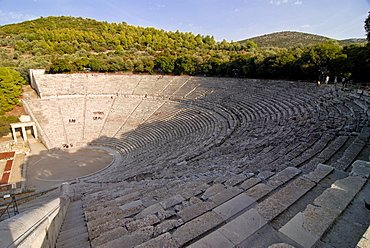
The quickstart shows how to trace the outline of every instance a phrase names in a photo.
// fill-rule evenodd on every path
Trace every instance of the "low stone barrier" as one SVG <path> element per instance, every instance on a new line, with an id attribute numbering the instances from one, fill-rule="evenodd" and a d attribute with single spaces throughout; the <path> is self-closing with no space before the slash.
<path id="1" fill-rule="evenodd" d="M 38 208 L 19 214 L 0 223 L 0 238 L 1 236 L 0 248 L 11 247 L 54 247 L 62 224 L 70 202 L 68 194 L 64 193 L 58 198 L 54 199 Z"/>

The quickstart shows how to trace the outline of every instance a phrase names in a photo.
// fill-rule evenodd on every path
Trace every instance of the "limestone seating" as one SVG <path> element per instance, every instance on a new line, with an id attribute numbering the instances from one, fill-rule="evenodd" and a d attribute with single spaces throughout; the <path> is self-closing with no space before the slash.
<path id="1" fill-rule="evenodd" d="M 115 217 L 121 211 L 110 209 L 113 200 L 116 206 L 117 200 L 112 198 L 119 197 L 119 193 L 105 196 L 113 199 L 109 201 L 99 198 L 108 209 L 90 212 L 86 214 L 92 219 L 88 220 L 89 231 L 95 229 L 92 244 L 98 247 L 108 247 L 119 241 L 131 240 L 132 235 L 136 236 L 146 226 L 154 225 L 146 239 L 151 239 L 144 246 L 156 241 L 155 237 L 162 235 L 175 228 L 171 235 L 176 241 L 176 247 L 187 244 L 198 237 L 202 237 L 218 226 L 217 232 L 221 232 L 221 236 L 236 230 L 232 227 L 238 226 L 240 222 L 249 216 L 262 216 L 261 220 L 266 224 L 292 204 L 312 187 L 330 172 L 332 168 L 323 166 L 319 166 L 315 172 L 294 179 L 301 171 L 293 168 L 286 169 L 267 180 L 267 184 L 259 183 L 262 178 L 254 177 L 249 179 L 245 176 L 226 187 L 220 183 L 204 188 L 204 183 L 200 195 L 176 195 L 162 200 L 158 199 L 154 204 L 148 205 L 143 202 L 151 202 L 151 200 L 144 200 L 146 194 L 135 193 L 136 196 L 140 195 L 141 201 L 131 197 L 132 202 L 136 202 L 139 205 L 129 205 L 128 201 L 121 202 L 126 212 L 130 215 L 119 222 L 126 227 L 126 230 L 111 228 L 115 230 L 106 234 L 99 226 L 104 223 L 104 228 L 111 226 L 117 226 L 118 222 L 110 224 L 107 218 L 103 217 L 105 213 L 109 214 L 113 210 Z M 84 199 L 86 203 L 85 210 L 103 206 L 95 201 L 96 197 L 90 195 Z M 278 191 L 258 204 L 257 201 L 263 196 L 286 184 L 282 189 L 289 192 Z M 270 203 L 280 198 L 283 206 Z M 210 238 L 206 236 L 193 246 L 206 241 Z M 94 212 L 102 220 L 93 219 Z M 103 231 L 99 236 L 96 230 Z M 243 241 L 248 236 L 244 236 L 239 242 Z M 244 235 L 253 233 L 247 231 Z M 150 236 L 155 233 L 154 239 Z M 222 223 L 227 223 L 223 228 Z M 290 193 L 295 192 L 294 197 Z M 129 199 L 123 195 L 123 199 Z M 272 175 L 266 173 L 267 177 Z M 281 199 L 282 195 L 286 198 Z M 280 210 L 275 207 L 279 206 Z M 136 184 L 135 189 L 138 189 Z"/>
<path id="2" fill-rule="evenodd" d="M 187 77 L 174 78 L 167 81 L 153 77 L 134 76 L 123 83 L 129 88 L 119 87 L 118 95 L 107 95 L 114 87 L 105 87 L 99 91 L 99 85 L 110 77 L 100 76 L 88 78 L 93 82 L 86 91 L 111 102 L 106 109 L 107 117 L 101 125 L 91 126 L 86 124 L 83 130 L 90 127 L 98 132 L 96 143 L 114 147 L 119 150 L 125 158 L 124 164 L 90 181 L 90 185 L 101 183 L 105 184 L 127 181 L 124 189 L 117 189 L 117 196 L 114 200 L 99 196 L 106 200 L 93 205 L 88 200 L 90 191 L 89 186 L 84 187 L 86 203 L 85 208 L 90 219 L 90 226 L 93 230 L 94 245 L 102 247 L 126 242 L 157 242 L 169 239 L 179 245 L 187 245 L 216 232 L 221 235 L 229 235 L 241 222 L 256 216 L 277 216 L 287 206 L 280 202 L 277 206 L 283 208 L 278 211 L 267 203 L 277 201 L 280 190 L 287 188 L 285 194 L 292 183 L 285 182 L 277 188 L 270 186 L 273 182 L 258 171 L 283 171 L 287 166 L 302 167 L 303 172 L 312 172 L 324 156 L 333 156 L 348 139 L 348 135 L 336 140 L 337 134 L 346 135 L 342 127 L 346 125 L 356 126 L 361 107 L 346 103 L 350 98 L 336 99 L 329 92 L 311 87 L 286 83 L 272 83 L 267 87 L 259 82 L 230 80 L 229 84 L 220 86 L 214 83 L 206 87 L 202 85 L 207 79 Z M 237 197 L 257 195 L 249 209 L 226 220 L 213 210 L 224 204 L 221 195 L 213 198 L 201 198 L 206 191 L 208 195 L 212 188 L 227 190 L 230 200 Z M 182 188 L 187 188 L 191 181 L 197 181 L 196 177 L 205 178 L 206 182 L 197 193 L 180 193 L 182 189 L 169 181 L 180 183 Z M 164 209 L 161 218 L 158 213 L 150 214 L 143 220 L 136 217 L 135 211 L 158 207 L 157 203 Z M 247 180 L 246 172 L 255 173 L 254 180 L 259 176 L 262 181 L 253 189 L 240 188 Z M 354 150 L 360 152 L 358 144 L 369 138 L 365 133 L 344 153 L 347 161 Z M 136 101 L 124 115 L 119 115 L 119 102 L 124 103 L 130 97 Z M 173 109 L 181 105 L 181 111 L 155 115 L 169 103 L 176 102 Z M 61 115 L 65 115 L 74 108 L 61 109 L 62 98 L 58 97 L 58 102 Z M 226 181 L 245 177 L 238 183 L 226 186 Z M 65 125 L 66 141 L 70 140 L 69 136 L 72 132 Z M 272 220 L 261 218 L 262 228 Z M 104 218 L 105 224 L 96 218 L 100 213 Z M 95 108 L 92 98 L 87 104 L 91 104 L 88 109 Z M 342 109 L 333 101 L 343 101 Z M 148 103 L 148 105 L 140 110 L 140 102 Z M 300 182 L 307 181 L 296 175 L 291 182 L 300 178 Z M 347 118 L 342 117 L 341 113 L 353 113 Z M 195 216 L 190 216 L 197 212 L 193 209 L 205 211 Z M 75 92 L 65 92 L 68 94 L 80 93 L 81 87 Z M 192 234 L 187 237 L 183 233 L 188 231 Z M 115 85 L 121 85 L 118 76 Z M 232 240 L 238 244 L 244 241 L 244 236 L 242 241 Z M 115 121 L 116 115 L 122 123 Z M 133 192 L 123 191 L 134 188 Z M 97 186 L 91 187 L 99 191 Z"/>
<path id="3" fill-rule="evenodd" d="M 331 188 L 326 189 L 321 195 L 316 198 L 313 204 L 308 205 L 304 211 L 299 213 L 292 218 L 287 224 L 278 230 L 299 244 L 304 247 L 314 247 L 319 241 L 322 236 L 325 232 L 345 209 L 362 187 L 369 177 L 370 173 L 369 167 L 365 161 L 356 161 L 353 165 L 352 171 L 349 177 L 336 181 Z"/>

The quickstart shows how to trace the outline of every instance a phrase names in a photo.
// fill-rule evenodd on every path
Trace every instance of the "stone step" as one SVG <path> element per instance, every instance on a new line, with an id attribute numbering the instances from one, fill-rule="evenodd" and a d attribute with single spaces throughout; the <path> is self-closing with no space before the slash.
<path id="1" fill-rule="evenodd" d="M 259 204 L 255 202 L 263 197 L 257 197 L 256 191 L 247 191 L 212 210 L 227 223 L 188 247 L 235 247 L 242 244 L 245 240 L 249 238 L 256 232 L 262 229 L 277 216 L 287 209 L 325 177 L 334 169 L 332 167 L 320 164 L 311 174 L 302 175 L 295 179 L 290 181 L 296 175 L 300 173 L 300 170 L 293 168 L 289 168 L 269 178 L 266 184 L 262 184 L 270 187 L 267 188 L 272 192 L 273 188 L 277 188 L 285 182 L 289 182 L 267 197 Z M 248 192 L 253 192 L 252 197 L 248 196 Z M 267 195 L 265 190 L 261 195 Z"/>
<path id="2" fill-rule="evenodd" d="M 297 214 L 285 225 L 279 229 L 280 232 L 304 247 L 314 247 L 320 240 L 320 239 L 337 218 L 347 207 L 366 182 L 370 174 L 370 164 L 367 162 L 361 161 L 357 161 L 352 165 L 353 167 L 350 176 L 336 181 L 332 186 L 324 191 L 320 196 L 316 198 L 313 204 L 309 204 L 304 211 Z"/>
<path id="3" fill-rule="evenodd" d="M 57 240 L 56 247 L 90 247 L 89 236 L 87 231 L 86 222 L 83 211 L 82 200 L 76 200 L 78 201 L 71 202 L 69 206 L 65 217 L 59 234 Z"/>

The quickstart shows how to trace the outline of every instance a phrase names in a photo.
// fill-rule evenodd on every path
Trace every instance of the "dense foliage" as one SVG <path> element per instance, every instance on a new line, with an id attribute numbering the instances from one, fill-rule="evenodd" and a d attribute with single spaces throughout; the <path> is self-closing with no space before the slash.
<path id="1" fill-rule="evenodd" d="M 11 115 L 9 116 L 0 116 L 0 137 L 2 137 L 10 132 L 10 123 L 14 123 L 19 122 L 19 119 L 16 117 Z"/>
<path id="2" fill-rule="evenodd" d="M 71 17 L 48 17 L 16 24 L 0 26 L 0 66 L 12 67 L 26 77 L 29 68 L 46 68 L 50 73 L 73 72 L 80 72 L 87 68 L 97 72 L 163 73 L 216 76 L 235 76 L 261 78 L 276 78 L 310 80 L 318 80 L 320 67 L 327 67 L 332 76 L 350 76 L 353 80 L 368 81 L 366 74 L 370 66 L 370 45 L 364 44 L 340 45 L 337 41 L 326 39 L 322 42 L 311 45 L 295 44 L 288 48 L 273 48 L 258 47 L 253 41 L 235 42 L 222 41 L 217 43 L 212 36 L 196 35 L 188 32 L 170 31 L 159 30 L 154 28 L 135 27 L 124 22 L 120 23 L 99 22 L 95 20 Z"/>
<path id="3" fill-rule="evenodd" d="M 299 32 L 289 31 L 283 31 L 281 32 L 277 32 L 263 35 L 240 41 L 242 44 L 247 41 L 251 41 L 255 43 L 260 47 L 270 47 L 287 48 L 296 47 L 297 45 L 301 46 L 305 46 L 316 45 L 323 42 L 331 40 L 329 38 L 322 36 L 311 34 Z M 349 45 L 355 43 L 363 43 L 367 40 L 363 38 L 353 38 L 351 39 L 346 39 L 336 41 L 342 46 Z"/>
<path id="4" fill-rule="evenodd" d="M 370 41 L 370 11 L 369 14 L 367 18 L 365 19 L 365 23 L 364 27 L 367 34 L 367 41 Z"/>
<path id="5" fill-rule="evenodd" d="M 13 109 L 14 105 L 21 105 L 21 103 L 18 99 L 18 98 L 22 93 L 22 86 L 25 82 L 24 78 L 20 76 L 20 73 L 5 67 L 1 67 L 0 70 L 0 112 L 7 111 L 9 111 Z"/>

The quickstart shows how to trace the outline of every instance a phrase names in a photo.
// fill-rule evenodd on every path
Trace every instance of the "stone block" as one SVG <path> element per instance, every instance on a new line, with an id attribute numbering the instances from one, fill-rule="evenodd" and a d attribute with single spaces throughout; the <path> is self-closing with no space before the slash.
<path id="1" fill-rule="evenodd" d="M 223 221 L 221 217 L 220 217 L 215 213 L 211 211 L 204 214 L 186 223 L 178 228 L 177 229 L 172 235 L 173 237 L 179 244 L 181 246 L 190 241 L 196 238 L 222 223 Z"/>
<path id="2" fill-rule="evenodd" d="M 274 181 L 279 181 L 281 185 L 282 184 L 285 183 L 293 178 L 297 175 L 301 173 L 301 170 L 294 167 L 288 167 L 286 168 L 277 174 L 271 177 L 269 180 Z"/>
<path id="3" fill-rule="evenodd" d="M 188 248 L 203 248 L 207 247 L 218 248 L 232 248 L 236 246 L 222 234 L 217 230 L 194 243 L 188 246 Z"/>
<path id="4" fill-rule="evenodd" d="M 250 236 L 258 230 L 267 224 L 263 217 L 260 215 L 256 209 L 252 208 L 245 213 L 218 229 L 221 234 L 222 234 L 235 245 L 237 245 Z"/>
<path id="5" fill-rule="evenodd" d="M 275 174 L 274 172 L 268 171 L 261 171 L 258 175 L 258 177 L 262 179 L 263 180 L 265 180 L 269 178 Z"/>
<path id="6" fill-rule="evenodd" d="M 177 248 L 179 247 L 178 243 L 174 240 L 170 233 L 166 233 L 162 235 L 152 239 L 135 247 L 136 248 L 156 248 L 160 247 L 173 248 Z"/>
<path id="7" fill-rule="evenodd" d="M 226 186 L 234 186 L 238 184 L 247 179 L 247 176 L 242 174 L 238 174 L 240 175 L 237 175 L 227 180 L 225 183 Z"/>
<path id="8" fill-rule="evenodd" d="M 338 180 L 333 184 L 332 184 L 331 188 L 325 190 L 320 196 L 315 199 L 314 204 L 323 208 L 331 209 L 331 211 L 335 211 L 339 215 L 347 206 L 352 200 L 362 187 L 366 180 L 366 179 L 358 177 L 348 177 L 340 180 Z"/>
<path id="9" fill-rule="evenodd" d="M 251 206 L 255 201 L 254 199 L 243 193 L 237 196 L 217 207 L 213 210 L 216 214 L 220 216 L 223 220 L 227 220 L 233 216 L 239 213 L 245 209 Z"/>
<path id="10" fill-rule="evenodd" d="M 216 184 L 212 186 L 207 189 L 203 194 L 201 198 L 204 200 L 206 200 L 210 197 L 224 190 L 225 188 L 225 186 L 221 184 Z"/>
<path id="11" fill-rule="evenodd" d="M 150 216 L 146 216 L 145 218 L 134 221 L 127 224 L 126 225 L 127 230 L 130 232 L 132 232 L 140 228 L 146 227 L 147 226 L 151 226 L 160 222 L 160 219 L 155 215 L 148 215 Z"/>
<path id="12" fill-rule="evenodd" d="M 358 176 L 366 178 L 369 178 L 370 172 L 370 162 L 366 161 L 356 160 L 352 165 L 352 169 L 350 175 L 353 176 Z"/>
<path id="13" fill-rule="evenodd" d="M 267 198 L 269 199 L 264 200 L 262 203 L 258 204 L 257 209 L 259 213 L 263 216 L 266 221 L 271 221 L 285 210 L 285 206 L 281 204 L 279 200 L 275 199 Z"/>
<path id="14" fill-rule="evenodd" d="M 268 198 L 277 200 L 280 204 L 286 208 L 288 207 L 296 201 L 316 185 L 315 183 L 309 180 L 302 177 L 296 179 L 274 194 L 270 197 Z"/>
<path id="15" fill-rule="evenodd" d="M 174 228 L 179 226 L 183 224 L 183 222 L 180 218 L 179 220 L 166 220 L 155 226 L 154 231 L 154 235 L 157 236 L 166 232 L 170 231 Z"/>
<path id="16" fill-rule="evenodd" d="M 121 237 L 128 234 L 128 232 L 125 227 L 119 226 L 118 226 L 113 229 L 108 231 L 106 230 L 103 231 L 105 232 L 100 233 L 100 235 L 94 238 L 90 237 L 92 239 L 91 244 L 94 247 L 101 245 L 113 240 Z"/>
<path id="17" fill-rule="evenodd" d="M 270 186 L 263 183 L 260 183 L 247 190 L 246 193 L 248 195 L 256 200 L 257 200 L 263 197 L 272 191 L 274 188 Z"/>
<path id="18" fill-rule="evenodd" d="M 253 178 L 248 179 L 238 187 L 242 188 L 240 189 L 246 190 L 254 186 L 262 181 L 260 178 L 255 177 Z"/>
<path id="19" fill-rule="evenodd" d="M 139 200 L 137 201 L 131 202 L 126 204 L 119 207 L 122 211 L 121 213 L 116 216 L 125 217 L 123 218 L 128 217 L 138 213 L 144 209 L 144 206 L 143 206 L 141 201 Z"/>
<path id="20" fill-rule="evenodd" d="M 133 220 L 132 218 L 119 219 L 115 219 L 113 222 L 111 216 L 108 216 L 108 217 L 100 219 L 95 219 L 97 220 L 87 222 L 87 225 L 89 236 L 92 240 L 93 239 L 103 233 L 121 226 L 123 226 L 130 222 L 134 221 Z"/>
<path id="21" fill-rule="evenodd" d="M 149 227 L 142 228 L 128 235 L 125 235 L 121 237 L 95 247 L 98 248 L 106 248 L 115 247 L 130 248 L 136 246 L 149 240 L 150 240 L 153 234 L 153 227 L 151 226 Z"/>
<path id="22" fill-rule="evenodd" d="M 171 207 L 180 203 L 186 199 L 179 194 L 178 194 L 174 196 L 164 200 L 165 201 L 161 201 L 160 203 L 164 209 L 167 209 Z"/>
<path id="23" fill-rule="evenodd" d="M 306 175 L 304 175 L 304 177 L 309 179 L 316 183 L 318 183 L 330 173 L 334 170 L 334 168 L 330 166 L 322 164 L 318 164 L 315 170 Z"/>
<path id="24" fill-rule="evenodd" d="M 282 233 L 299 244 L 303 247 L 313 247 L 317 242 L 320 238 L 320 236 L 316 235 L 315 234 L 310 232 L 304 228 L 304 218 L 303 213 L 300 212 L 281 228 L 278 230 Z"/>
<path id="25" fill-rule="evenodd" d="M 237 188 L 231 187 L 230 187 L 208 198 L 212 201 L 218 205 L 219 205 L 234 197 L 242 192 L 243 191 Z"/>
<path id="26" fill-rule="evenodd" d="M 158 203 L 151 205 L 144 209 L 134 217 L 137 218 L 137 219 L 145 217 L 145 216 L 157 213 L 162 210 L 163 210 L 162 204 L 161 206 L 159 203 Z"/>
<path id="27" fill-rule="evenodd" d="M 177 213 L 182 218 L 184 222 L 186 222 L 208 211 L 216 206 L 217 205 L 213 202 L 202 202 L 195 204 L 188 207 Z"/>

